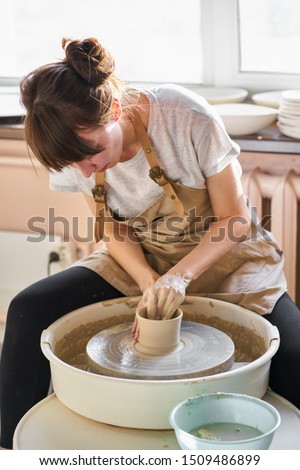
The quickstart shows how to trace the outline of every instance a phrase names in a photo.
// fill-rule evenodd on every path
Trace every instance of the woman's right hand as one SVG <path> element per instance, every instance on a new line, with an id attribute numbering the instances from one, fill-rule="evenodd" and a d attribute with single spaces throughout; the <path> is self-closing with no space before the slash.
<path id="1" fill-rule="evenodd" d="M 136 310 L 139 311 L 147 306 L 149 301 L 149 293 L 155 284 L 155 282 L 160 278 L 159 274 L 154 271 L 152 271 L 149 275 L 148 279 L 146 279 L 144 275 L 139 286 L 141 291 L 143 292 L 142 298 L 141 299 L 137 306 Z M 134 323 L 132 329 L 132 335 L 134 336 L 135 340 L 138 340 L 138 333 L 139 335 L 137 321 L 135 318 Z"/>

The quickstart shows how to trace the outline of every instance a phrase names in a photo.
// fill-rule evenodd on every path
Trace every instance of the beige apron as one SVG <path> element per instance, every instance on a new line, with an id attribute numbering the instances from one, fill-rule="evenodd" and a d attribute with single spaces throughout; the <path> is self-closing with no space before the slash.
<path id="1" fill-rule="evenodd" d="M 146 259 L 155 271 L 162 275 L 166 272 L 201 242 L 201 238 L 208 229 L 214 217 L 207 190 L 190 188 L 178 183 L 168 181 L 161 169 L 146 132 L 136 114 L 134 122 L 137 135 L 150 166 L 150 176 L 164 189 L 164 193 L 144 211 L 135 217 L 121 221 L 133 229 L 144 251 Z M 187 287 L 187 293 L 209 297 L 237 304 L 261 314 L 270 313 L 278 299 L 287 289 L 283 268 L 283 255 L 271 234 L 263 230 L 259 231 L 256 224 L 252 221 L 251 234 L 246 241 L 238 243 L 226 254 Z M 109 254 L 104 242 L 101 241 L 98 250 L 85 259 L 79 261 L 74 265 L 88 267 L 96 272 L 117 289 L 127 296 L 140 295 L 141 293 L 136 283 Z M 104 183 L 104 174 L 98 173 L 93 194 L 97 204 L 96 231 L 102 236 L 102 222 L 105 211 L 110 209 L 106 206 Z"/>

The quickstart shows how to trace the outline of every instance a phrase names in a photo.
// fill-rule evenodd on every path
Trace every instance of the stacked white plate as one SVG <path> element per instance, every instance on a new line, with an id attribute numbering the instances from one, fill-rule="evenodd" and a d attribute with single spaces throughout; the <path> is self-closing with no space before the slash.
<path id="1" fill-rule="evenodd" d="M 287 90 L 282 92 L 280 100 L 279 112 L 277 125 L 280 131 L 285 135 L 296 139 L 300 139 L 300 89 L 298 90 Z"/>

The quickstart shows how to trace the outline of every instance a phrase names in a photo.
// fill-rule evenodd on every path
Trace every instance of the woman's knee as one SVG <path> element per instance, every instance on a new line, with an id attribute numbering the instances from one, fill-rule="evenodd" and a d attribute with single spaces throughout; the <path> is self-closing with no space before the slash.
<path id="1" fill-rule="evenodd" d="M 27 329 L 29 324 L 37 323 L 38 327 L 48 327 L 50 323 L 70 312 L 86 305 L 116 297 L 120 297 L 124 296 L 94 272 L 88 269 L 81 267 L 73 267 L 36 282 L 19 293 L 11 302 L 8 312 L 7 320 L 8 324 L 16 322 L 23 325 Z"/>
<path id="2" fill-rule="evenodd" d="M 16 295 L 12 300 L 9 306 L 7 316 L 7 324 L 16 323 L 27 328 L 34 323 L 38 323 L 41 321 L 47 326 L 47 320 L 52 321 L 60 316 L 61 300 L 65 295 L 59 291 L 63 290 L 68 297 L 68 281 L 67 276 L 62 276 L 54 275 L 38 281 L 27 287 Z M 62 314 L 67 313 L 63 311 Z"/>
<path id="3" fill-rule="evenodd" d="M 38 324 L 43 315 L 44 308 L 47 303 L 47 298 L 42 296 L 42 291 L 38 294 L 29 287 L 17 294 L 12 300 L 8 309 L 6 321 L 6 331 L 11 332 L 14 336 L 16 338 L 21 335 L 27 334 L 39 327 Z"/>

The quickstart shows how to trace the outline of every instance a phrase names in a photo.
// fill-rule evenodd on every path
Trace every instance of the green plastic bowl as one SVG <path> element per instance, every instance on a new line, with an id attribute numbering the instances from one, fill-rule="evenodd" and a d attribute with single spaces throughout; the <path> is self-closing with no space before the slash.
<path id="1" fill-rule="evenodd" d="M 280 414 L 272 405 L 260 399 L 243 394 L 221 392 L 197 396 L 181 402 L 174 407 L 170 414 L 170 423 L 175 432 L 177 440 L 181 448 L 185 450 L 228 450 L 232 449 L 249 450 L 269 449 L 274 435 L 281 422 Z"/>

